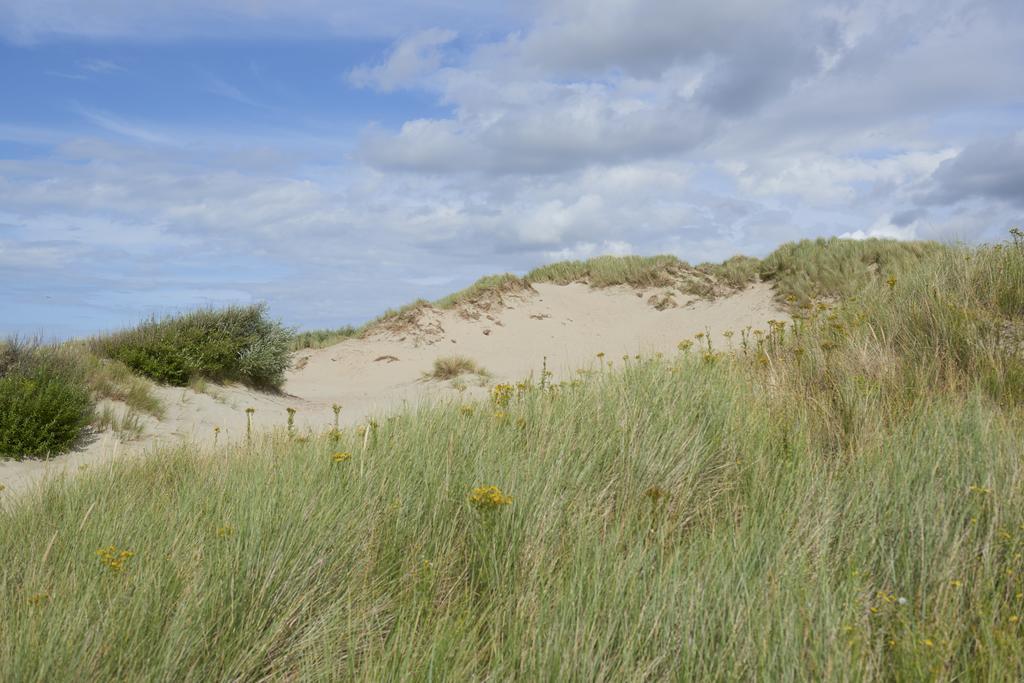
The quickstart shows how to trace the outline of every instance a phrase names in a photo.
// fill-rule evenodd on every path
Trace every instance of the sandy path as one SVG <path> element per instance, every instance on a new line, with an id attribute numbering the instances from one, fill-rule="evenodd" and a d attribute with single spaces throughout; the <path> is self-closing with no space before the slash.
<path id="1" fill-rule="evenodd" d="M 456 395 L 451 383 L 422 380 L 436 358 L 457 354 L 471 358 L 491 373 L 490 384 L 539 377 L 544 357 L 555 381 L 570 377 L 577 369 L 594 365 L 598 351 L 617 362 L 623 354 L 675 353 L 678 342 L 707 330 L 722 348 L 726 346 L 721 332 L 749 327 L 766 329 L 768 320 L 788 318 L 775 303 L 769 286 L 760 283 L 732 296 L 712 300 L 695 300 L 659 312 L 646 301 L 655 292 L 622 287 L 594 290 L 583 284 L 559 285 L 537 284 L 532 292 L 504 296 L 504 306 L 470 312 L 427 310 L 410 330 L 381 330 L 363 339 L 351 339 L 326 349 L 300 352 L 281 395 L 265 394 L 237 386 L 211 387 L 206 394 L 178 388 L 156 387 L 167 411 L 161 421 L 147 418 L 144 437 L 123 444 L 110 432 L 97 435 L 92 442 L 76 451 L 47 461 L 0 461 L 0 483 L 10 490 L 22 489 L 45 476 L 95 465 L 124 454 L 143 453 L 155 445 L 185 441 L 212 443 L 216 426 L 220 442 L 245 437 L 247 407 L 254 407 L 253 423 L 256 429 L 285 425 L 288 406 L 296 409 L 296 428 L 323 430 L 333 423 L 332 403 L 343 405 L 341 423 L 347 426 L 431 397 Z M 483 395 L 486 390 L 467 377 L 468 395 Z"/>

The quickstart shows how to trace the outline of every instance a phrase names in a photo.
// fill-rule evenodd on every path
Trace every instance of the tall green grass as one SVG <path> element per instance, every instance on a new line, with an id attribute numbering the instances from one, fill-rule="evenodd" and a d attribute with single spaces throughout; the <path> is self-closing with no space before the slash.
<path id="1" fill-rule="evenodd" d="M 185 446 L 52 482 L 8 504 L 0 524 L 0 624 L 0 677 L 11 680 L 127 678 L 154 680 L 1020 680 L 1024 675 L 1024 437 L 1018 347 L 1007 340 L 1020 323 L 1024 244 L 974 250 L 942 249 L 912 262 L 893 279 L 869 279 L 852 300 L 833 307 L 801 307 L 795 320 L 712 340 L 703 335 L 678 356 L 627 361 L 612 370 L 596 365 L 582 379 L 553 387 L 504 387 L 486 404 L 432 404 L 354 429 L 305 435 L 279 433 L 212 453 Z M 509 505 L 471 504 L 473 490 L 496 485 Z"/>
<path id="2" fill-rule="evenodd" d="M 886 279 L 918 264 L 923 258 L 951 248 L 934 242 L 911 242 L 883 239 L 854 240 L 833 238 L 785 243 L 756 266 L 761 279 L 772 281 L 780 298 L 793 298 L 802 303 L 822 298 L 852 296 L 869 284 Z"/>

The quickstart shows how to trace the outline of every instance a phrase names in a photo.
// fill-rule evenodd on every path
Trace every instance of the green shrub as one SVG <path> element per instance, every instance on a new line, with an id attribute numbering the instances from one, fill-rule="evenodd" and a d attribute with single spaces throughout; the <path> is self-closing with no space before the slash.
<path id="1" fill-rule="evenodd" d="M 72 360 L 55 349 L 24 345 L 15 341 L 6 343 L 0 351 L 0 457 L 19 459 L 26 457 L 46 457 L 66 451 L 78 441 L 93 415 L 92 400 L 81 371 Z"/>
<path id="2" fill-rule="evenodd" d="M 277 322 L 267 319 L 264 305 L 230 307 L 218 310 L 204 309 L 180 316 L 148 321 L 135 328 L 94 340 L 93 347 L 101 355 L 120 361 L 135 371 L 158 382 L 175 386 L 186 386 L 192 378 L 201 377 L 217 382 L 236 381 L 258 388 L 279 389 L 291 360 L 292 331 Z"/>

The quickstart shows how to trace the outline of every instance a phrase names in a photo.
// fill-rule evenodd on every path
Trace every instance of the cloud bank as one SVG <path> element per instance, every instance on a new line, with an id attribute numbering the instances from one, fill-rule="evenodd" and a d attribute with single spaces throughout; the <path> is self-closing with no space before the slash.
<path id="1" fill-rule="evenodd" d="M 229 299 L 266 300 L 289 322 L 303 326 L 357 322 L 414 297 L 440 295 L 487 272 L 526 269 L 547 260 L 617 253 L 672 252 L 691 261 L 764 253 L 783 241 L 825 235 L 994 240 L 1019 221 L 1024 202 L 1023 4 L 1013 1 L 924 0 L 906 2 L 761 0 L 682 3 L 663 0 L 575 0 L 507 5 L 385 2 L 369 9 L 308 0 L 286 4 L 221 0 L 160 6 L 8 0 L 0 5 L 0 32 L 11 50 L 55 51 L 84 38 L 105 48 L 98 57 L 85 49 L 65 71 L 130 89 L 146 71 L 118 51 L 125 41 L 154 45 L 161 55 L 190 52 L 196 38 L 253 41 L 268 53 L 283 45 L 296 54 L 325 40 L 358 46 L 315 84 L 299 91 L 263 57 L 231 76 L 204 62 L 190 72 L 198 90 L 237 110 L 156 112 L 110 96 L 98 102 L 66 98 L 74 124 L 42 126 L 0 114 L 0 172 L 0 295 L 13 310 L 3 331 L 76 333 L 137 318 L 148 312 Z M 312 61 L 287 67 L 321 73 Z M 79 79 L 58 79 L 74 89 Z"/>

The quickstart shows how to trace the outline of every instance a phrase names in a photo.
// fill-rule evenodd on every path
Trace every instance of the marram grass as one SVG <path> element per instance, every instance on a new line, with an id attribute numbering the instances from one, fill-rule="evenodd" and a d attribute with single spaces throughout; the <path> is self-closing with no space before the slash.
<path id="1" fill-rule="evenodd" d="M 703 335 L 672 357 L 617 360 L 611 370 L 603 357 L 576 381 L 554 386 L 506 386 L 487 402 L 430 405 L 355 429 L 304 435 L 281 432 L 205 453 L 186 446 L 87 470 L 6 502 L 0 526 L 0 678 L 7 680 L 513 680 L 1020 680 L 1024 675 L 1024 430 L 1014 345 L 1024 248 L 1008 244 L 998 249 L 942 252 L 892 281 L 869 284 L 855 301 L 835 308 L 803 307 L 794 323 L 712 340 Z"/>

